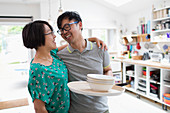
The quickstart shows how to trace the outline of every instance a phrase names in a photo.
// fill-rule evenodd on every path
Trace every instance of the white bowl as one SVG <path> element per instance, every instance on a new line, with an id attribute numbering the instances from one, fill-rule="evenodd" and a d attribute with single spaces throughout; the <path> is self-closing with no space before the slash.
<path id="1" fill-rule="evenodd" d="M 102 80 L 92 79 L 88 77 L 87 76 L 87 81 L 90 82 L 98 83 L 105 84 L 114 84 L 115 83 L 114 78 L 112 81 L 108 81 Z"/>
<path id="2" fill-rule="evenodd" d="M 113 84 L 103 84 L 90 82 L 86 81 L 88 82 L 91 89 L 95 91 L 106 91 L 110 90 L 113 86 Z"/>
<path id="3" fill-rule="evenodd" d="M 99 80 L 108 81 L 113 81 L 114 79 L 114 77 L 106 75 L 96 74 L 87 74 L 87 78 L 95 79 Z"/>

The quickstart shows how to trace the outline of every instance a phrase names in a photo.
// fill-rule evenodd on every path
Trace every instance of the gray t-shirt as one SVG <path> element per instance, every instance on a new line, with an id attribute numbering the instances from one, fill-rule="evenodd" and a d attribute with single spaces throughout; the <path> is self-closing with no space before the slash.
<path id="1" fill-rule="evenodd" d="M 86 81 L 87 74 L 103 74 L 103 69 L 109 66 L 110 65 L 110 61 L 108 52 L 100 49 L 100 48 L 97 47 L 96 43 L 93 43 L 86 40 L 87 44 L 87 46 L 83 51 L 81 54 L 77 49 L 73 49 L 70 45 L 62 50 L 58 52 L 58 56 L 64 61 L 68 69 L 69 75 L 69 81 Z M 93 96 L 83 95 L 71 92 L 71 98 L 70 113 L 102 113 L 108 110 L 107 99 L 107 97 L 103 97 Z"/>

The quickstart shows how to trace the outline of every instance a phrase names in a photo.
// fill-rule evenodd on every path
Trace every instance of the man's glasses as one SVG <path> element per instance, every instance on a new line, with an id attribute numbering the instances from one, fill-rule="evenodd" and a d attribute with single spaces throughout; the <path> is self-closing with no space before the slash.
<path id="1" fill-rule="evenodd" d="M 65 31 L 63 30 L 67 31 L 71 30 L 71 26 L 70 25 L 78 23 L 78 21 L 74 21 L 76 22 L 69 23 L 64 25 L 63 28 L 60 29 L 56 32 L 60 35 L 63 35 L 61 34 Z"/>
<path id="2" fill-rule="evenodd" d="M 52 31 L 43 35 L 51 35 L 49 34 L 54 35 L 54 31 Z"/>

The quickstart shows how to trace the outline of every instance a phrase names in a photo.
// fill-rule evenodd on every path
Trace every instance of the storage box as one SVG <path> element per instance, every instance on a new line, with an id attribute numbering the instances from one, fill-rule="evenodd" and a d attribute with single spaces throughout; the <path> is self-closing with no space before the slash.
<path id="1" fill-rule="evenodd" d="M 140 55 L 138 56 L 132 56 L 132 59 L 135 60 L 142 60 L 142 57 L 144 56 Z"/>

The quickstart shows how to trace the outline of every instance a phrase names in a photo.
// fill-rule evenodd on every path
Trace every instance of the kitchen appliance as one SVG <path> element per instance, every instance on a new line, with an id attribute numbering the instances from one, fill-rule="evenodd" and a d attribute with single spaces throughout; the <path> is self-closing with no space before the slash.
<path id="1" fill-rule="evenodd" d="M 157 62 L 161 62 L 161 61 L 163 58 L 163 53 L 153 52 L 151 55 L 151 61 Z"/>
<path id="2" fill-rule="evenodd" d="M 147 52 L 146 51 L 143 55 L 142 60 L 146 60 L 150 59 L 149 53 Z"/>

